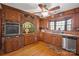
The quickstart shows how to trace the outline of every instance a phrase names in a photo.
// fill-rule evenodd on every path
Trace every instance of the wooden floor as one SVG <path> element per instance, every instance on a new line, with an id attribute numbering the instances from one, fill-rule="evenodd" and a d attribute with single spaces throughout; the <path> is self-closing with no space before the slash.
<path id="1" fill-rule="evenodd" d="M 75 54 L 68 52 L 64 50 L 57 51 L 56 49 L 57 48 L 53 46 L 52 48 L 49 46 L 50 45 L 44 42 L 39 41 L 39 42 L 32 44 L 31 44 L 20 49 L 16 51 L 2 55 L 5 56 L 71 56 L 75 55 Z"/>

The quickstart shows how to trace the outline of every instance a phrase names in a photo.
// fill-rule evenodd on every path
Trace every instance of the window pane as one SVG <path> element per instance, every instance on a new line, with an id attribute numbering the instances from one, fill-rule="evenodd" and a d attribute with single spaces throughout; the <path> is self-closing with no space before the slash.
<path id="1" fill-rule="evenodd" d="M 67 24 L 71 24 L 71 19 L 69 19 L 68 21 L 67 19 Z"/>
<path id="2" fill-rule="evenodd" d="M 54 25 L 54 22 L 50 22 L 50 25 Z"/>
<path id="3" fill-rule="evenodd" d="M 63 26 L 62 25 L 60 29 L 63 30 L 66 28 Z"/>
<path id="4" fill-rule="evenodd" d="M 57 31 L 60 27 L 60 30 L 64 30 L 65 28 L 65 21 L 57 21 L 56 24 L 56 29 Z"/>
<path id="5" fill-rule="evenodd" d="M 50 30 L 54 30 L 54 22 L 50 22 Z"/>
<path id="6" fill-rule="evenodd" d="M 71 19 L 70 19 L 68 20 L 67 21 L 67 30 L 71 30 L 71 22 L 72 24 Z"/>

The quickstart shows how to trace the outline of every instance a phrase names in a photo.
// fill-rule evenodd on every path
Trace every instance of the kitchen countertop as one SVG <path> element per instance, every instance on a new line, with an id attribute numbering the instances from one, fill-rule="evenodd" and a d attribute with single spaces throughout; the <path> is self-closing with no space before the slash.
<path id="1" fill-rule="evenodd" d="M 61 33 L 53 33 L 52 31 L 52 34 L 56 34 L 64 36 L 76 37 L 79 37 L 78 35 L 69 34 Z"/>
<path id="2" fill-rule="evenodd" d="M 67 37 L 79 38 L 79 36 L 78 35 L 70 34 L 60 33 L 56 33 L 49 31 L 44 31 L 47 33 L 58 35 L 64 36 Z"/>

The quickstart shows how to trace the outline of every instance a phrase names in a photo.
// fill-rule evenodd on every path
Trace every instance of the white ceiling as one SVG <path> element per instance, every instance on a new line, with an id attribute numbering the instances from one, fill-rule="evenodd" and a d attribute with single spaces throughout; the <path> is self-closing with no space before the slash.
<path id="1" fill-rule="evenodd" d="M 38 7 L 38 3 L 3 3 L 6 5 L 17 8 L 18 9 L 32 13 L 35 12 L 40 12 L 42 10 Z M 65 11 L 71 9 L 79 7 L 79 3 L 46 3 L 48 8 L 49 9 L 57 6 L 61 6 L 59 7 L 61 8 L 55 11 L 53 11 L 54 14 Z"/>

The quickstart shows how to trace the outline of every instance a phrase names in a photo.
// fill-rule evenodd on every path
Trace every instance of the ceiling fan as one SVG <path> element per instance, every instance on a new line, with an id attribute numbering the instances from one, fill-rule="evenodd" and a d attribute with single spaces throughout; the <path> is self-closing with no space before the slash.
<path id="1" fill-rule="evenodd" d="M 39 8 L 40 6 L 41 12 L 35 12 L 35 13 L 45 13 L 46 11 L 49 15 L 50 16 L 51 16 L 51 12 L 56 10 L 60 9 L 60 6 L 58 6 L 48 9 L 47 6 L 49 5 L 45 4 L 41 3 L 43 4 L 38 4 Z M 43 16 L 43 14 L 42 14 L 42 18 Z"/>

